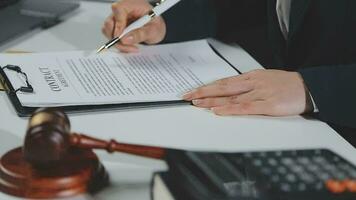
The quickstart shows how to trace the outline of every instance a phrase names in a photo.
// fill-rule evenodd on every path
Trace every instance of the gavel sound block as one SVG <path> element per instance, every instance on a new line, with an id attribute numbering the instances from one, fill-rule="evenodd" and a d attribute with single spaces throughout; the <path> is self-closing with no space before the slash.
<path id="1" fill-rule="evenodd" d="M 104 149 L 111 153 L 114 152 L 122 152 L 152 158 L 163 159 L 167 150 L 161 148 L 124 144 L 112 140 L 108 142 L 79 134 L 70 133 L 70 124 L 67 116 L 61 111 L 54 109 L 40 109 L 34 113 L 30 119 L 23 147 L 16 148 L 6 153 L 0 160 L 0 191 L 12 195 L 25 198 L 46 198 L 44 199 L 67 197 L 85 193 L 93 193 L 101 189 L 109 184 L 109 178 L 105 169 L 92 149 Z"/>

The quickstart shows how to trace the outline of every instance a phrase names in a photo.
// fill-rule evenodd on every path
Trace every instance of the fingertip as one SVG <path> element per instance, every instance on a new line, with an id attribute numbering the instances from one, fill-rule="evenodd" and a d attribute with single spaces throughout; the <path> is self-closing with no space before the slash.
<path id="1" fill-rule="evenodd" d="M 119 29 L 115 27 L 112 32 L 111 38 L 112 37 L 113 38 L 118 37 L 118 36 L 120 32 L 120 30 Z"/>
<path id="2" fill-rule="evenodd" d="M 109 39 L 111 39 L 111 34 L 108 28 L 107 27 L 103 27 L 102 30 L 102 31 L 106 38 L 107 37 Z"/>
<path id="3" fill-rule="evenodd" d="M 114 36 L 119 36 L 122 32 L 124 28 L 120 25 L 121 24 L 116 23 L 115 28 L 115 33 L 116 35 Z"/>
<path id="4" fill-rule="evenodd" d="M 123 37 L 121 41 L 123 44 L 130 45 L 134 44 L 134 37 L 132 35 L 128 35 L 128 36 Z"/>
<path id="5" fill-rule="evenodd" d="M 137 53 L 139 52 L 139 48 L 135 46 L 130 46 L 120 45 L 121 44 L 115 46 L 121 51 L 119 52 L 126 53 Z"/>
<path id="6" fill-rule="evenodd" d="M 213 107 L 210 109 L 215 115 L 222 116 L 223 116 L 223 113 L 221 112 L 221 108 L 217 107 Z"/>
<path id="7" fill-rule="evenodd" d="M 113 25 L 112 21 L 113 22 L 111 19 L 107 19 L 106 21 L 105 19 L 104 26 L 107 27 L 112 27 Z"/>
<path id="8" fill-rule="evenodd" d="M 118 44 L 114 46 L 122 53 L 127 53 L 126 50 L 125 46 Z"/>
<path id="9" fill-rule="evenodd" d="M 192 101 L 192 103 L 193 105 L 198 107 L 202 106 L 203 102 L 204 101 L 200 99 L 196 99 Z"/>
<path id="10" fill-rule="evenodd" d="M 112 18 L 115 23 L 115 24 L 117 27 L 121 27 L 121 32 L 123 28 L 126 27 L 127 23 L 127 19 L 128 15 L 126 9 L 122 8 L 122 6 L 119 6 L 119 3 L 116 3 L 112 5 L 112 9 L 113 15 L 112 13 Z"/>
<path id="11" fill-rule="evenodd" d="M 116 11 L 118 6 L 118 2 L 115 2 L 111 4 L 111 8 L 114 13 Z"/>
<path id="12" fill-rule="evenodd" d="M 184 94 L 182 97 L 183 100 L 190 101 L 192 100 L 192 94 L 190 93 L 186 93 L 188 94 Z"/>
<path id="13" fill-rule="evenodd" d="M 197 90 L 193 90 L 191 91 L 186 93 L 182 96 L 183 100 L 190 101 L 192 101 L 194 97 L 194 95 L 196 91 Z"/>

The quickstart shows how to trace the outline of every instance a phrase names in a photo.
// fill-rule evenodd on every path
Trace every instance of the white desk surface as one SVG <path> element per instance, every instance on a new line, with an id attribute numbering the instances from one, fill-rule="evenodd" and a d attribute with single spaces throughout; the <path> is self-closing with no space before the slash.
<path id="1" fill-rule="evenodd" d="M 314 120 L 307 120 L 300 117 L 275 118 L 263 117 L 218 117 L 208 111 L 188 106 L 175 107 L 100 113 L 92 113 L 84 115 L 70 115 L 73 130 L 106 139 L 114 138 L 123 142 L 154 145 L 195 150 L 241 151 L 258 150 L 316 148 L 328 148 L 340 154 L 356 165 L 356 150 L 341 137 L 324 123 Z M 81 7 L 61 23 L 47 30 L 37 30 L 0 47 L 0 51 L 9 50 L 16 50 L 36 52 L 76 50 L 93 50 L 107 40 L 101 35 L 101 26 L 110 9 L 110 4 L 93 2 L 82 2 Z M 112 186 L 94 196 L 80 196 L 73 199 L 119 199 L 142 200 L 149 199 L 149 183 L 152 172 L 167 169 L 164 162 L 121 154 L 109 155 L 98 151 L 101 159 L 111 175 Z M 4 93 L 0 93 L 0 142 L 0 154 L 20 144 L 26 129 L 27 119 L 17 117 L 16 113 Z M 259 64 L 252 59 L 240 48 L 225 45 L 216 41 L 212 41 L 213 45 L 232 63 L 244 72 L 251 69 L 260 68 Z M 4 194 L 0 194 L 0 199 L 17 199 Z"/>

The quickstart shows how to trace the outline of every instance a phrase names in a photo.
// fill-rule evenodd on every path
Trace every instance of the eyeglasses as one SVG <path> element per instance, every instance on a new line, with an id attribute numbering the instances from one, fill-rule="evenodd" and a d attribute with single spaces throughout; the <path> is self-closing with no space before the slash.
<path id="1" fill-rule="evenodd" d="M 28 80 L 27 74 L 26 73 L 22 71 L 20 67 L 15 65 L 6 65 L 8 66 L 4 66 L 3 69 L 7 69 L 19 73 L 25 77 L 26 86 L 23 86 L 19 88 L 12 92 L 17 93 L 18 91 L 22 92 L 27 93 L 33 93 L 34 91 L 33 87 L 31 85 Z"/>

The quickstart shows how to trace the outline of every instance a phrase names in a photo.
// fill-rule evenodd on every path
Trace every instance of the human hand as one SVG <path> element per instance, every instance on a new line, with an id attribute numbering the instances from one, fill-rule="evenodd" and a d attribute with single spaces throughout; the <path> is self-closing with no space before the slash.
<path id="1" fill-rule="evenodd" d="M 296 72 L 290 72 L 278 70 L 255 70 L 241 75 L 223 79 L 206 86 L 201 87 L 183 96 L 183 100 L 192 101 L 194 105 L 198 107 L 211 109 L 216 115 L 261 115 L 278 116 L 299 115 L 311 110 L 311 105 L 308 92 L 304 84 L 304 82 L 300 74 Z"/>
<path id="2" fill-rule="evenodd" d="M 102 29 L 103 34 L 110 39 L 119 36 L 128 25 L 139 18 L 147 14 L 153 7 L 145 0 L 122 0 L 113 4 L 112 5 L 112 13 L 106 20 Z M 143 27 L 133 31 L 122 38 L 120 42 L 116 46 L 120 51 L 129 53 L 130 52 L 138 52 L 137 44 L 144 42 L 148 44 L 155 44 L 160 42 L 164 39 L 166 32 L 166 26 L 164 21 L 162 17 L 157 17 Z"/>

